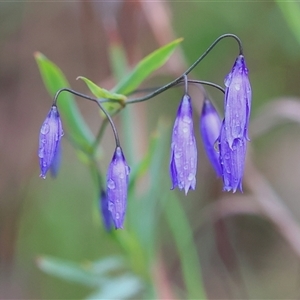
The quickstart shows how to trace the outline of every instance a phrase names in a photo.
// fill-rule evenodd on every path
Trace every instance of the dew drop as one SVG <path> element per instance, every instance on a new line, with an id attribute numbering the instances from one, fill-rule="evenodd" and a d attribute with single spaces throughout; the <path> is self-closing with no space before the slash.
<path id="1" fill-rule="evenodd" d="M 42 158 L 44 157 L 44 148 L 40 148 L 38 154 L 39 157 Z"/>
<path id="2" fill-rule="evenodd" d="M 119 173 L 119 178 L 122 179 L 125 177 L 125 174 L 122 172 Z"/>
<path id="3" fill-rule="evenodd" d="M 110 189 L 115 189 L 115 182 L 111 179 L 109 179 L 107 183 L 107 187 Z"/>
<path id="4" fill-rule="evenodd" d="M 108 205 L 108 210 L 112 212 L 114 208 L 114 206 L 113 202 L 110 201 Z"/>
<path id="5" fill-rule="evenodd" d="M 182 156 L 182 151 L 176 151 L 175 154 L 175 158 L 181 158 Z"/>
<path id="6" fill-rule="evenodd" d="M 232 73 L 230 73 L 225 77 L 224 82 L 225 86 L 228 87 L 229 87 L 229 86 L 231 82 L 232 77 Z"/>
<path id="7" fill-rule="evenodd" d="M 241 90 L 240 89 L 240 84 L 238 83 L 237 82 L 234 86 L 237 91 Z"/>
<path id="8" fill-rule="evenodd" d="M 115 218 L 118 220 L 120 218 L 120 214 L 118 213 L 116 213 Z"/>
<path id="9" fill-rule="evenodd" d="M 220 151 L 219 142 L 217 139 L 216 141 L 213 146 L 214 146 L 214 150 L 219 153 Z"/>
<path id="10" fill-rule="evenodd" d="M 191 173 L 188 175 L 188 180 L 191 181 L 196 177 Z"/>
<path id="11" fill-rule="evenodd" d="M 227 152 L 224 157 L 227 161 L 230 157 L 229 153 Z"/>
<path id="12" fill-rule="evenodd" d="M 184 166 L 184 170 L 187 170 L 188 168 L 188 164 L 185 164 Z"/>
<path id="13" fill-rule="evenodd" d="M 191 119 L 190 117 L 186 116 L 183 117 L 183 122 L 190 124 L 192 120 Z"/>
<path id="14" fill-rule="evenodd" d="M 125 171 L 127 177 L 128 176 L 130 172 L 130 167 L 126 165 L 125 167 Z"/>
<path id="15" fill-rule="evenodd" d="M 188 131 L 188 127 L 183 127 L 182 131 L 185 133 L 189 132 Z"/>
<path id="16" fill-rule="evenodd" d="M 47 134 L 49 132 L 50 128 L 49 124 L 47 123 L 43 123 L 42 127 L 41 128 L 41 132 L 40 130 L 41 134 Z"/>

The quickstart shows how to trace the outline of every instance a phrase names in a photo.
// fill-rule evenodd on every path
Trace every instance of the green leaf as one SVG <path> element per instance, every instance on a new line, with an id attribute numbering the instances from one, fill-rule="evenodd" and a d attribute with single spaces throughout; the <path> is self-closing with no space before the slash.
<path id="1" fill-rule="evenodd" d="M 165 197 L 167 198 L 167 202 L 164 208 L 164 211 L 175 241 L 178 251 L 180 259 L 183 277 L 186 287 L 188 293 L 189 299 L 206 299 L 205 290 L 204 291 L 203 280 L 201 274 L 201 270 L 195 243 L 193 239 L 192 229 L 180 201 L 174 192 L 170 200 L 170 194 L 166 192 Z"/>
<path id="2" fill-rule="evenodd" d="M 298 2 L 299 1 L 288 1 L 276 0 L 276 1 L 285 17 L 286 21 L 290 27 L 291 30 L 294 34 L 299 43 L 300 43 L 300 17 L 299 19 L 300 11 L 300 6 Z"/>
<path id="3" fill-rule="evenodd" d="M 58 103 L 59 111 L 61 115 L 63 120 L 64 126 L 66 125 L 68 133 L 70 137 L 79 147 L 87 152 L 91 152 L 94 138 L 89 128 L 85 122 L 77 106 L 73 96 L 69 93 L 63 91 L 59 96 Z M 39 70 L 46 88 L 52 98 L 59 89 L 64 88 L 68 88 L 69 84 L 61 70 L 52 62 L 48 59 L 42 54 L 37 51 L 34 55 L 39 68 Z"/>
<path id="4" fill-rule="evenodd" d="M 44 256 L 37 259 L 37 264 L 40 269 L 46 273 L 60 278 L 72 282 L 79 283 L 83 285 L 91 287 L 95 287 L 100 286 L 101 282 L 98 276 L 87 270 L 78 264 L 68 261 L 56 258 Z"/>
<path id="5" fill-rule="evenodd" d="M 166 62 L 173 52 L 178 45 L 178 44 L 184 39 L 180 38 L 156 50 L 147 56 L 141 61 L 138 64 L 131 73 L 120 82 L 114 89 L 115 92 L 126 95 L 133 91 L 153 72 L 162 66 Z"/>
<path id="6" fill-rule="evenodd" d="M 92 93 L 96 98 L 103 98 L 108 99 L 119 100 L 120 102 L 119 103 L 113 102 L 107 102 L 102 104 L 105 109 L 110 113 L 111 113 L 117 109 L 121 105 L 123 105 L 123 103 L 127 98 L 127 97 L 121 94 L 114 93 L 100 87 L 87 78 L 80 76 L 76 79 L 81 79 L 85 82 Z M 105 117 L 104 113 L 102 117 Z"/>
<path id="7" fill-rule="evenodd" d="M 127 97 L 121 94 L 113 93 L 105 89 L 100 87 L 94 83 L 90 80 L 82 76 L 80 76 L 76 78 L 78 79 L 82 79 L 87 85 L 90 90 L 96 98 L 99 98 L 112 99 L 125 101 L 127 98 Z"/>

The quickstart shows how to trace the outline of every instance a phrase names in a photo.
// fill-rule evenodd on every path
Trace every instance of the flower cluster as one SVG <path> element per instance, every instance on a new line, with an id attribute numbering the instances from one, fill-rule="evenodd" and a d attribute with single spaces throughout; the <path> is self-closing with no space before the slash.
<path id="1" fill-rule="evenodd" d="M 236 36 L 228 34 L 219 37 L 205 53 L 180 77 L 149 95 L 143 98 L 127 101 L 125 105 L 147 100 L 165 90 L 180 83 L 185 82 L 185 91 L 178 108 L 171 137 L 170 174 L 172 185 L 171 190 L 177 188 L 187 194 L 189 190 L 195 190 L 196 184 L 197 160 L 197 146 L 194 132 L 193 119 L 192 99 L 188 94 L 188 82 L 212 85 L 224 92 L 224 116 L 223 120 L 209 99 L 205 96 L 199 125 L 206 153 L 218 177 L 223 178 L 223 190 L 235 192 L 239 189 L 242 193 L 242 186 L 247 144 L 249 140 L 248 132 L 251 104 L 251 88 L 248 76 L 248 72 L 240 41 Z M 100 100 L 79 93 L 67 88 L 63 88 L 57 92 L 52 106 L 40 130 L 38 155 L 40 160 L 41 177 L 45 179 L 48 169 L 54 177 L 58 173 L 61 157 L 61 139 L 63 135 L 62 124 L 56 104 L 57 97 L 61 91 L 67 91 L 84 98 L 96 102 L 107 118 L 113 130 L 116 146 L 113 156 L 108 168 L 105 188 L 100 181 L 100 205 L 105 229 L 109 232 L 114 224 L 115 229 L 123 228 L 126 211 L 130 169 L 123 153 L 117 131 L 111 117 L 102 105 Z M 234 37 L 239 43 L 240 53 L 229 73 L 225 78 L 225 90 L 221 87 L 209 82 L 188 80 L 187 75 L 213 47 L 220 40 L 225 37 Z"/>

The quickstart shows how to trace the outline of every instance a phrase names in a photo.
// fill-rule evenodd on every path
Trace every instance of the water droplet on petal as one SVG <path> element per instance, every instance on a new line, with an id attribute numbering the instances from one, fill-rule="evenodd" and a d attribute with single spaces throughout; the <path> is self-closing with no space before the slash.
<path id="1" fill-rule="evenodd" d="M 219 146 L 219 142 L 217 139 L 216 142 L 214 144 L 214 149 L 216 152 L 220 152 Z"/>
<path id="2" fill-rule="evenodd" d="M 115 218 L 118 220 L 120 217 L 119 213 L 116 213 Z"/>
<path id="3" fill-rule="evenodd" d="M 183 118 L 183 122 L 190 124 L 192 120 L 191 119 L 190 117 L 185 115 Z"/>
<path id="4" fill-rule="evenodd" d="M 109 179 L 107 183 L 107 187 L 110 189 L 115 189 L 115 182 L 111 179 Z"/>
<path id="5" fill-rule="evenodd" d="M 237 91 L 241 90 L 240 89 L 240 84 L 238 83 L 237 82 L 234 86 Z"/>
<path id="6" fill-rule="evenodd" d="M 191 173 L 188 175 L 188 180 L 191 181 L 196 177 Z"/>
<path id="7" fill-rule="evenodd" d="M 184 166 L 184 170 L 187 170 L 188 168 L 188 164 L 185 164 Z"/>
<path id="8" fill-rule="evenodd" d="M 125 168 L 125 172 L 127 176 L 129 175 L 130 171 L 130 167 L 126 165 Z"/>
<path id="9" fill-rule="evenodd" d="M 114 206 L 113 202 L 110 201 L 108 205 L 108 210 L 112 212 L 114 208 Z"/>
<path id="10" fill-rule="evenodd" d="M 175 158 L 178 158 L 182 157 L 182 151 L 176 151 L 175 154 Z"/>
<path id="11" fill-rule="evenodd" d="M 44 157 L 44 148 L 40 148 L 38 154 L 39 157 L 42 158 Z"/>
<path id="12" fill-rule="evenodd" d="M 182 131 L 185 133 L 189 132 L 188 131 L 188 127 L 183 127 Z"/>
<path id="13" fill-rule="evenodd" d="M 122 172 L 119 173 L 119 178 L 122 179 L 125 177 L 125 174 Z"/>
<path id="14" fill-rule="evenodd" d="M 49 132 L 50 128 L 49 124 L 47 123 L 43 123 L 42 127 L 41 128 L 41 132 L 40 130 L 41 134 L 47 134 Z"/>
<path id="15" fill-rule="evenodd" d="M 229 86 L 231 82 L 232 77 L 232 73 L 230 73 L 225 77 L 224 82 L 225 86 L 228 87 L 229 87 Z"/>

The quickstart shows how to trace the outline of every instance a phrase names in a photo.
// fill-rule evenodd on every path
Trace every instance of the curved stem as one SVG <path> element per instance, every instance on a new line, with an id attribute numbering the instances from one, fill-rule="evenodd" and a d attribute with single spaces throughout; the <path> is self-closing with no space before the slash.
<path id="1" fill-rule="evenodd" d="M 185 75 L 183 77 L 184 85 L 184 89 L 186 96 L 188 93 L 188 79 L 187 75 Z"/>
<path id="2" fill-rule="evenodd" d="M 237 41 L 239 48 L 239 55 L 243 55 L 243 50 L 241 41 L 236 35 L 232 34 L 224 34 L 217 38 L 208 48 L 184 73 L 180 76 L 174 80 L 167 84 L 162 87 L 158 88 L 157 90 L 143 97 L 133 99 L 126 101 L 126 104 L 129 104 L 141 102 L 145 101 L 159 94 L 176 85 L 198 65 L 221 40 L 225 38 L 233 38 Z"/>
<path id="3" fill-rule="evenodd" d="M 112 128 L 114 134 L 116 146 L 120 146 L 120 143 L 118 134 L 115 126 L 110 115 L 108 113 L 104 108 L 102 104 L 100 103 L 109 102 L 116 102 L 120 103 L 119 102 L 117 99 L 116 101 L 112 99 L 102 100 L 97 99 L 84 94 L 80 93 L 69 88 L 63 88 L 59 90 L 58 90 L 55 95 L 54 97 L 53 104 L 54 105 L 56 106 L 57 100 L 60 93 L 65 91 L 80 97 L 91 101 L 96 103 L 100 108 L 103 112 L 107 118 Z"/>
<path id="4" fill-rule="evenodd" d="M 100 100 L 96 98 L 83 94 L 69 88 L 60 88 L 56 93 L 53 100 L 53 105 L 57 106 L 56 105 L 58 97 L 61 92 L 68 92 L 75 95 L 80 97 L 91 101 L 96 103 L 100 102 L 101 103 L 112 102 L 119 103 L 121 106 L 122 104 L 119 100 L 111 99 L 104 99 Z"/>
<path id="5" fill-rule="evenodd" d="M 103 106 L 99 100 L 96 100 L 97 104 L 99 107 L 103 112 L 106 116 L 112 128 L 115 140 L 116 146 L 116 147 L 120 147 L 120 142 L 117 130 L 111 117 L 107 111 L 105 110 Z"/>
<path id="6" fill-rule="evenodd" d="M 218 85 L 212 82 L 199 80 L 195 80 L 189 79 L 188 82 L 190 83 L 203 85 L 207 85 L 215 88 L 219 90 L 223 93 L 225 94 L 225 89 Z"/>

